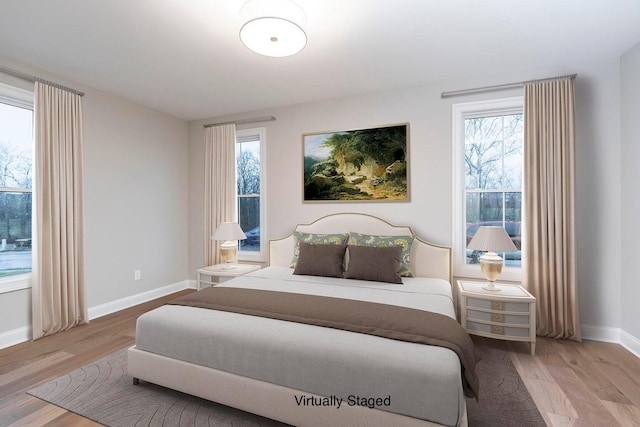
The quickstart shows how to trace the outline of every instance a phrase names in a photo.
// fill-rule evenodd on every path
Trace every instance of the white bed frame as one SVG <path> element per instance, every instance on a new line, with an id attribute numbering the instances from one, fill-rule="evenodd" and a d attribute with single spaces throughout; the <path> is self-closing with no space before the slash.
<path id="1" fill-rule="evenodd" d="M 339 411 L 332 407 L 309 407 L 295 405 L 295 396 L 310 393 L 257 380 L 139 350 L 134 346 L 128 349 L 128 372 L 134 379 L 134 384 L 140 379 L 249 412 L 297 426 L 408 426 L 439 426 L 434 423 L 389 412 L 357 406 L 342 407 Z M 325 216 L 309 224 L 298 225 L 295 230 L 310 233 L 346 233 L 353 232 L 376 235 L 415 235 L 410 227 L 393 225 L 379 218 L 366 214 L 346 213 Z M 435 245 L 416 238 L 412 246 L 411 258 L 412 270 L 416 276 L 442 278 L 452 284 L 451 248 Z M 293 236 L 269 241 L 269 265 L 288 266 L 293 255 Z M 467 427 L 466 404 L 459 425 Z"/>
<path id="2" fill-rule="evenodd" d="M 299 224 L 295 230 L 306 233 L 331 234 L 355 232 L 363 234 L 390 236 L 398 236 L 411 235 L 415 237 L 411 252 L 411 266 L 414 276 L 440 278 L 452 283 L 452 265 L 451 248 L 426 242 L 418 238 L 409 226 L 396 226 L 372 215 L 357 213 L 340 213 L 323 217 L 309 224 Z M 294 247 L 293 234 L 284 238 L 269 241 L 269 265 L 280 266 L 289 266 L 293 255 Z"/>

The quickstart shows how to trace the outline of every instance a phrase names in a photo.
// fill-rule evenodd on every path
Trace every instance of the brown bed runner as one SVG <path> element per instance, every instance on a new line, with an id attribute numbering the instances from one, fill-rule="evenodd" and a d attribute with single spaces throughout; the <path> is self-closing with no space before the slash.
<path id="1" fill-rule="evenodd" d="M 362 301 L 312 295 L 263 290 L 223 287 L 211 287 L 173 300 L 167 304 L 190 306 L 257 316 L 333 328 L 398 340 L 444 347 L 450 349 L 456 353 L 461 361 L 464 393 L 468 397 L 473 397 L 477 399 L 479 384 L 475 369 L 478 358 L 472 340 L 464 329 L 453 319 L 447 316 L 431 312 L 391 305 Z"/>

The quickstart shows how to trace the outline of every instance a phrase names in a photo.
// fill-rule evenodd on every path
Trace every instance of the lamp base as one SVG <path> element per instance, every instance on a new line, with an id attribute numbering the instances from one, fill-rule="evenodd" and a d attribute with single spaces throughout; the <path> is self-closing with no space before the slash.
<path id="1" fill-rule="evenodd" d="M 501 289 L 500 288 L 496 286 L 494 282 L 488 282 L 487 285 L 483 286 L 482 285 L 482 289 L 489 291 L 501 291 Z"/>
<path id="2" fill-rule="evenodd" d="M 500 289 L 495 285 L 495 281 L 501 273 L 503 265 L 503 259 L 494 252 L 488 252 L 480 257 L 480 264 L 481 270 L 483 274 L 487 280 L 487 284 L 484 286 L 482 286 L 482 289 L 490 291 L 500 291 Z"/>
<path id="3" fill-rule="evenodd" d="M 235 263 L 237 259 L 238 249 L 237 241 L 224 241 L 220 246 L 220 254 L 222 259 L 224 263 Z M 229 265 L 228 269 L 232 269 L 234 265 Z M 227 269 L 226 266 L 222 268 Z"/>

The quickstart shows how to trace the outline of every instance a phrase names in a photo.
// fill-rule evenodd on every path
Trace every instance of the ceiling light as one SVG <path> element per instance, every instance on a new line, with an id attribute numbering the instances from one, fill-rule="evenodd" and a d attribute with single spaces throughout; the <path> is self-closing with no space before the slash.
<path id="1" fill-rule="evenodd" d="M 305 15 L 301 8 L 289 0 L 249 0 L 242 6 L 241 15 L 245 22 L 240 31 L 240 39 L 247 48 L 259 54 L 272 57 L 284 57 L 293 55 L 301 51 L 306 45 L 307 40 L 306 35 L 302 27 L 305 21 Z"/>

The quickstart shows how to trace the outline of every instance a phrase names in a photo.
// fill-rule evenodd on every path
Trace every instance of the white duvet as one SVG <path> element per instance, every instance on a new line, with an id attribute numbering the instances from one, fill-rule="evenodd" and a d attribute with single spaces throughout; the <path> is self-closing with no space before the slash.
<path id="1" fill-rule="evenodd" d="M 239 280 L 231 280 L 217 286 L 226 287 L 239 287 L 335 297 L 396 305 L 440 313 L 455 318 L 451 287 L 449 283 L 440 279 L 403 277 L 403 285 L 389 283 L 328 277 L 293 275 L 293 269 L 275 266 L 259 270 L 243 277 Z"/>
<path id="2" fill-rule="evenodd" d="M 454 352 L 444 348 L 405 342 L 339 330 L 233 313 L 175 305 L 166 305 L 140 316 L 137 324 L 136 345 L 138 349 L 301 390 L 300 403 L 305 404 L 304 392 L 325 396 L 328 404 L 335 405 L 358 401 L 366 404 L 379 402 L 377 408 L 447 425 L 457 425 L 464 400 L 461 383 L 460 363 Z M 336 297 L 405 306 L 439 313 L 455 318 L 450 284 L 444 280 L 423 278 L 403 278 L 404 285 L 310 276 L 295 276 L 292 269 L 284 267 L 270 267 L 223 283 L 218 286 L 262 289 Z"/>

